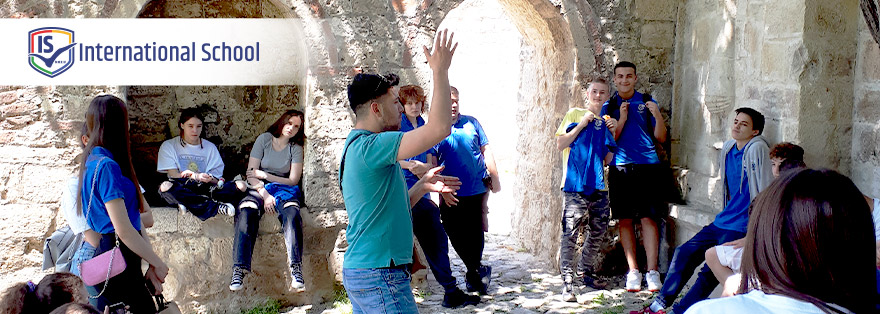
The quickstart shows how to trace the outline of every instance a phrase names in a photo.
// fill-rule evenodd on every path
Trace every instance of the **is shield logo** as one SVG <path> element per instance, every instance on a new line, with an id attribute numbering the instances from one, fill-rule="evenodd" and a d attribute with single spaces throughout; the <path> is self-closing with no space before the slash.
<path id="1" fill-rule="evenodd" d="M 74 64 L 74 32 L 70 29 L 55 27 L 44 27 L 32 30 L 28 34 L 28 61 L 30 66 L 39 73 L 50 77 L 54 77 L 59 75 L 69 69 Z"/>

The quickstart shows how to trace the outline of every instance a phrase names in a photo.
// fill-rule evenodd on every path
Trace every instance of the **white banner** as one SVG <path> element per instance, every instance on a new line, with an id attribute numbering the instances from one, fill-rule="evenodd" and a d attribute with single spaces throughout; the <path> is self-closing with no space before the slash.
<path id="1" fill-rule="evenodd" d="M 296 19 L 0 19 L 0 81 L 0 85 L 274 85 L 303 84 L 306 76 L 308 56 L 300 20 Z"/>

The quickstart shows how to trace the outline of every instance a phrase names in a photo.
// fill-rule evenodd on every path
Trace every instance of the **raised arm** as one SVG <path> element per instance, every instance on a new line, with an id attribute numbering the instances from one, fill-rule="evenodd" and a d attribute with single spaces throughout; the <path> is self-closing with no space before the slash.
<path id="1" fill-rule="evenodd" d="M 563 134 L 556 137 L 557 149 L 561 151 L 568 147 L 577 137 L 580 131 L 582 131 L 585 126 L 592 122 L 595 117 L 592 112 L 587 112 L 573 129 Z"/>
<path id="2" fill-rule="evenodd" d="M 448 70 L 457 45 L 452 43 L 453 35 L 446 30 L 438 32 L 434 43 L 433 54 L 424 46 L 424 51 L 429 65 L 433 73 L 433 88 L 432 99 L 428 122 L 423 126 L 404 134 L 399 147 L 397 159 L 402 160 L 407 159 L 422 153 L 438 143 L 451 133 L 451 91 L 448 76 Z"/>

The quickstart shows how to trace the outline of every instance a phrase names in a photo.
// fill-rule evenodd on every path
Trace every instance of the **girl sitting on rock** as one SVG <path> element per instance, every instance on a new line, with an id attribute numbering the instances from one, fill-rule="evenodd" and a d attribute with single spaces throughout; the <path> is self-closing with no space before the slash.
<path id="1" fill-rule="evenodd" d="M 204 119 L 196 108 L 182 109 L 178 123 L 180 135 L 162 143 L 159 152 L 157 164 L 157 171 L 168 175 L 168 181 L 163 182 L 160 186 L 159 193 L 169 204 L 176 204 L 183 211 L 188 211 L 203 221 L 220 213 L 229 216 L 235 215 L 235 207 L 230 203 L 239 202 L 244 195 L 245 187 L 244 182 L 235 182 L 235 184 L 224 184 L 223 177 L 224 165 L 216 145 L 201 137 Z"/>
<path id="2" fill-rule="evenodd" d="M 260 218 L 264 212 L 273 215 L 277 215 L 281 223 L 287 250 L 291 276 L 291 290 L 299 290 L 304 288 L 304 283 L 301 264 L 303 247 L 302 230 L 302 222 L 300 211 L 302 195 L 299 185 L 303 168 L 303 148 L 305 137 L 303 128 L 304 114 L 298 110 L 288 110 L 264 133 L 258 136 L 251 151 L 248 163 L 247 177 L 248 189 L 247 194 L 239 205 L 239 211 L 235 218 L 235 229 L 233 253 L 234 262 L 230 290 L 235 291 L 242 288 L 245 272 L 250 270 L 253 251 L 258 232 Z"/>

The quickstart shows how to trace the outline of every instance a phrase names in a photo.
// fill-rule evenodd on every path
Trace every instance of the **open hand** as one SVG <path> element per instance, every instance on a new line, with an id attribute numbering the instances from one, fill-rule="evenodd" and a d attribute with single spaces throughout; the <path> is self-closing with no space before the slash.
<path id="1" fill-rule="evenodd" d="M 433 52 L 429 50 L 427 46 L 423 46 L 424 51 L 429 65 L 433 71 L 444 70 L 448 70 L 453 55 L 457 47 L 457 43 L 453 44 L 452 40 L 454 35 L 447 30 L 443 30 L 438 32 L 434 42 Z"/>
<path id="2" fill-rule="evenodd" d="M 440 175 L 439 173 L 446 167 L 444 166 L 440 166 L 428 170 L 416 184 L 422 184 L 427 193 L 428 192 L 451 193 L 457 191 L 461 185 L 461 181 L 456 177 Z"/>
<path id="3" fill-rule="evenodd" d="M 440 193 L 441 197 L 442 197 L 444 202 L 449 206 L 454 206 L 458 204 L 458 200 L 454 195 L 453 193 Z"/>
<path id="4" fill-rule="evenodd" d="M 268 196 L 264 198 L 264 207 L 267 213 L 274 214 L 278 213 L 277 212 L 275 208 L 276 206 L 276 200 L 274 196 L 270 195 L 268 195 Z"/>
<path id="5" fill-rule="evenodd" d="M 264 180 L 267 178 L 267 174 L 265 171 L 253 169 L 249 169 L 251 170 L 247 170 L 246 175 L 249 178 L 254 178 L 262 180 Z"/>
<path id="6" fill-rule="evenodd" d="M 420 178 L 425 175 L 430 168 L 431 166 L 430 164 L 424 163 L 417 160 L 413 160 L 409 161 L 412 162 L 413 166 L 408 170 L 415 175 Z"/>

